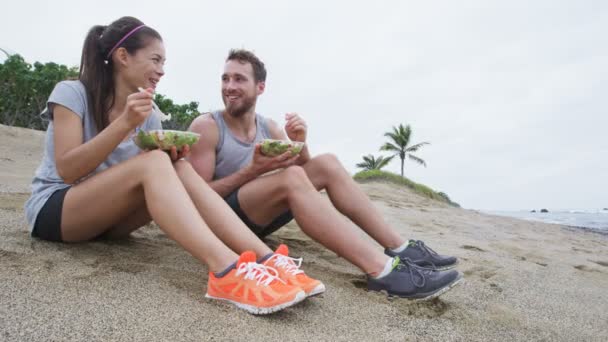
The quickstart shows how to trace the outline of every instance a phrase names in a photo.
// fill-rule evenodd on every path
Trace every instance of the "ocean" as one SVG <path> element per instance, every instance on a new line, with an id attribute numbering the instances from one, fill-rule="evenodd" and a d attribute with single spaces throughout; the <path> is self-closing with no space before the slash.
<path id="1" fill-rule="evenodd" d="M 490 214 L 512 217 L 526 220 L 557 224 L 589 230 L 604 234 L 608 234 L 608 210 L 604 209 L 594 209 L 590 210 L 563 210 L 553 211 L 551 210 L 547 213 L 524 211 L 484 211 Z"/>

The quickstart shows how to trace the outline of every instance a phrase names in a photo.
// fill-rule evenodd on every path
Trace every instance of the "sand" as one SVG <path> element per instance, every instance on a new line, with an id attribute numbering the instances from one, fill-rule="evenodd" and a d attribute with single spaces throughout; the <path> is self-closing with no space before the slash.
<path id="1" fill-rule="evenodd" d="M 373 183 L 360 185 L 388 220 L 404 237 L 421 239 L 441 253 L 455 255 L 460 258 L 459 270 L 464 273 L 466 281 L 438 299 L 423 303 L 395 300 L 364 291 L 365 279 L 357 269 L 305 236 L 294 222 L 269 238 L 268 243 L 273 247 L 280 243 L 288 244 L 293 255 L 304 257 L 304 271 L 326 283 L 327 293 L 273 315 L 261 317 L 248 314 L 229 305 L 204 298 L 208 271 L 152 224 L 141 229 L 126 241 L 73 244 L 57 244 L 30 238 L 22 209 L 23 202 L 27 199 L 31 177 L 42 155 L 43 132 L 0 126 L 0 341 L 200 341 L 219 340 L 244 341 L 530 341 L 608 341 L 608 236 L 560 226 L 486 215 L 475 211 L 453 208 L 387 184 Z"/>

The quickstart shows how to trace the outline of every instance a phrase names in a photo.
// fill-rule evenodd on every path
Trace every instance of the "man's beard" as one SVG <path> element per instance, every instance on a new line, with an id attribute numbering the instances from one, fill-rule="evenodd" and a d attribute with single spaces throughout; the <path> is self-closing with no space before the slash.
<path id="1" fill-rule="evenodd" d="M 232 104 L 228 105 L 226 99 L 224 101 L 226 108 L 226 112 L 233 117 L 237 118 L 242 116 L 251 109 L 255 106 L 256 101 L 256 97 L 249 97 L 245 98 L 242 98 L 242 104 L 240 105 L 236 104 Z"/>

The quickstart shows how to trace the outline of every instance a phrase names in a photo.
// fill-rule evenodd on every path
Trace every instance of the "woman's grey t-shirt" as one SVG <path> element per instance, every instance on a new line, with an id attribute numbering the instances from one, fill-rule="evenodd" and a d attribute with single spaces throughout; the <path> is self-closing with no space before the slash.
<path id="1" fill-rule="evenodd" d="M 58 174 L 55 161 L 53 113 L 52 105 L 57 104 L 69 109 L 82 119 L 83 131 L 83 144 L 91 139 L 98 133 L 93 116 L 89 111 L 88 100 L 84 85 L 79 81 L 62 81 L 56 85 L 47 102 L 47 107 L 42 115 L 48 114 L 49 122 L 45 139 L 45 147 L 42 161 L 35 174 L 31 187 L 32 195 L 25 204 L 25 211 L 30 230 L 32 230 L 39 212 L 51 195 L 57 191 L 69 187 Z M 119 144 L 103 163 L 87 176 L 83 177 L 80 181 L 139 154 L 141 150 L 129 139 Z M 152 113 L 139 128 L 146 130 L 162 129 L 159 115 Z"/>

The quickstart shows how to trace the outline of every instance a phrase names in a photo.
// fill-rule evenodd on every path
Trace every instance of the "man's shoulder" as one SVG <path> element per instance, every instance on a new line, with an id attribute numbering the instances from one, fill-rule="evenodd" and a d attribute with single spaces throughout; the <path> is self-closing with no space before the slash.
<path id="1" fill-rule="evenodd" d="M 271 137 L 275 137 L 281 131 L 281 127 L 279 125 L 275 120 L 268 117 L 265 117 L 260 115 L 263 119 L 267 130 Z"/>
<path id="2" fill-rule="evenodd" d="M 217 144 L 219 137 L 219 130 L 216 122 L 213 117 L 212 113 L 202 113 L 194 119 L 190 125 L 188 130 L 192 132 L 200 134 L 201 136 L 200 140 Z"/>
<path id="3" fill-rule="evenodd" d="M 211 129 L 217 130 L 217 125 L 213 116 L 211 112 L 202 113 L 191 122 L 189 129 L 191 132 L 201 133 L 200 131 Z"/>

